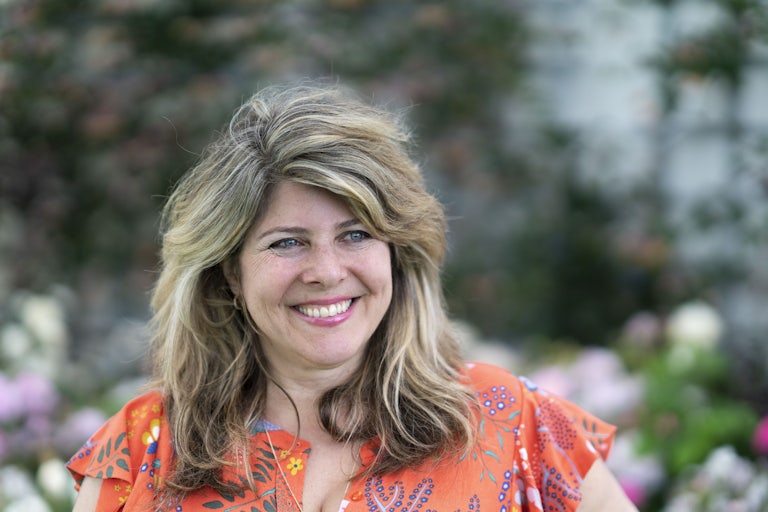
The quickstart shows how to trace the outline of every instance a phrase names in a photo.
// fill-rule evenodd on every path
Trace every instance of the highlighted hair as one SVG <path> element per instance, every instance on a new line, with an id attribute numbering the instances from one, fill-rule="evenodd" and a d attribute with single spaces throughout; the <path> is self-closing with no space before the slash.
<path id="1" fill-rule="evenodd" d="M 267 88 L 239 107 L 229 126 L 207 149 L 197 164 L 178 183 L 163 212 L 162 270 L 152 298 L 154 385 L 162 387 L 177 460 L 168 485 L 172 492 L 182 492 L 208 485 L 221 490 L 230 486 L 221 470 L 233 464 L 233 453 L 247 452 L 250 423 L 264 413 L 268 375 L 257 332 L 234 303 L 223 269 L 237 257 L 251 225 L 265 212 L 274 185 L 288 180 L 326 189 L 344 199 L 352 212 L 375 236 L 390 243 L 392 254 L 393 292 L 391 306 L 369 342 L 361 368 L 346 383 L 327 392 L 319 402 L 319 414 L 324 427 L 339 441 L 377 439 L 380 443 L 379 455 L 365 473 L 381 475 L 435 458 L 465 454 L 473 441 L 472 424 L 474 398 L 461 381 L 461 355 L 445 311 L 439 272 L 446 252 L 446 225 L 442 205 L 427 192 L 419 168 L 407 152 L 409 136 L 393 115 L 361 101 L 340 87 L 301 86 L 287 89 Z"/>

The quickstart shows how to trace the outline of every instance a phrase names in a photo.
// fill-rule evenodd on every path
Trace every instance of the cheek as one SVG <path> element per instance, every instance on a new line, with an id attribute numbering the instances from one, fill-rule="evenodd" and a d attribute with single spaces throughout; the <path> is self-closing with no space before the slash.
<path id="1" fill-rule="evenodd" d="M 373 270 L 371 274 L 372 279 L 376 282 L 377 286 L 381 291 L 383 295 L 387 297 L 387 304 L 392 297 L 393 279 L 391 258 L 389 248 L 385 246 L 373 257 L 370 260 L 372 263 L 371 267 Z"/>
<path id="2" fill-rule="evenodd" d="M 242 279 L 243 293 L 248 300 L 255 302 L 258 307 L 264 307 L 265 303 L 277 303 L 284 293 L 288 282 L 285 271 L 278 265 L 247 265 L 242 268 Z"/>

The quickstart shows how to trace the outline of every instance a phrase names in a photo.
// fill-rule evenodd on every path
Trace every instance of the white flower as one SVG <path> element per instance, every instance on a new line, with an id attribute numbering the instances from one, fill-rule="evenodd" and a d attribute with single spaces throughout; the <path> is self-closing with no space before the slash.
<path id="1" fill-rule="evenodd" d="M 20 319 L 27 329 L 45 346 L 55 350 L 64 348 L 67 342 L 67 329 L 64 310 L 60 302 L 53 298 L 45 296 L 33 295 L 24 300 L 20 313 Z"/>
<path id="2" fill-rule="evenodd" d="M 768 510 L 768 473 L 745 458 L 740 457 L 731 446 L 721 446 L 714 449 L 703 464 L 693 467 L 694 472 L 683 475 L 674 486 L 674 494 L 664 512 L 719 512 L 723 511 L 736 512 L 754 512 Z"/>
<path id="3" fill-rule="evenodd" d="M 12 501 L 17 499 L 21 499 L 25 497 L 36 493 L 32 480 L 28 473 L 16 466 L 10 465 L 0 468 L 0 495 Z"/>
<path id="4" fill-rule="evenodd" d="M 10 323 L 3 327 L 0 333 L 0 356 L 7 361 L 12 362 L 16 362 L 24 358 L 30 353 L 32 345 L 32 341 L 27 331 L 21 325 Z"/>
<path id="5" fill-rule="evenodd" d="M 742 492 L 755 477 L 755 470 L 748 460 L 739 457 L 734 448 L 728 445 L 718 447 L 710 453 L 702 468 L 702 473 L 708 477 L 709 481 L 719 483 L 726 483 L 730 489 Z"/>
<path id="6" fill-rule="evenodd" d="M 62 460 L 55 458 L 51 458 L 42 463 L 37 470 L 37 482 L 39 487 L 43 490 L 44 494 L 58 501 L 73 498 L 74 488 L 71 484 L 71 478 L 65 464 Z"/>
<path id="7" fill-rule="evenodd" d="M 747 491 L 744 498 L 750 510 L 757 510 L 768 505 L 768 474 L 760 474 L 755 479 L 750 486 Z"/>
<path id="8" fill-rule="evenodd" d="M 720 316 L 714 308 L 702 302 L 690 302 L 682 305 L 672 312 L 667 321 L 666 330 L 666 336 L 669 342 L 674 345 L 685 345 L 701 349 L 712 349 L 718 344 L 723 331 L 723 324 Z"/>
<path id="9" fill-rule="evenodd" d="M 30 494 L 10 503 L 4 508 L 4 512 L 53 512 L 49 505 L 45 502 L 43 498 L 36 494 Z"/>

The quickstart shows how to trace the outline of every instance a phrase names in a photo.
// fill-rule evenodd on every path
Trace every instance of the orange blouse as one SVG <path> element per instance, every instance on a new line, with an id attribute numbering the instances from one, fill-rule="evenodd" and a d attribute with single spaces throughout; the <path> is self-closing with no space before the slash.
<path id="1" fill-rule="evenodd" d="M 419 466 L 380 476 L 358 478 L 351 482 L 341 506 L 343 512 L 476 511 L 520 512 L 525 511 L 576 511 L 581 500 L 580 489 L 583 478 L 597 457 L 606 457 L 612 443 L 615 429 L 569 402 L 539 389 L 528 380 L 491 365 L 468 363 L 467 372 L 481 408 L 478 424 L 478 443 L 468 455 L 459 460 L 427 461 Z M 164 416 L 161 394 L 150 392 L 133 399 L 93 435 L 67 464 L 79 487 L 85 475 L 103 479 L 97 511 L 146 511 L 172 465 L 172 445 Z M 246 490 L 224 496 L 208 487 L 186 495 L 181 502 L 155 503 L 152 509 L 158 511 L 187 511 L 209 509 L 257 512 L 298 511 L 292 492 L 300 502 L 304 483 L 304 469 L 311 459 L 311 446 L 301 439 L 291 448 L 295 436 L 264 420 L 254 426 L 249 467 L 256 485 L 255 492 Z M 361 456 L 363 464 L 370 463 L 375 455 L 375 441 L 363 445 Z M 232 474 L 232 480 L 245 482 L 244 476 Z"/>

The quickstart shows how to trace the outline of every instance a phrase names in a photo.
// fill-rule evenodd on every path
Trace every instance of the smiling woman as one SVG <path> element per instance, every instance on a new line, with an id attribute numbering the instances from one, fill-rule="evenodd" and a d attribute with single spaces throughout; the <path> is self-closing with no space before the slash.
<path id="1" fill-rule="evenodd" d="M 241 296 L 260 335 L 260 342 L 271 373 L 279 383 L 286 381 L 299 370 L 310 372 L 323 371 L 319 376 L 325 386 L 334 387 L 340 385 L 360 367 L 366 346 L 388 309 L 392 295 L 392 277 L 389 247 L 386 241 L 373 238 L 355 218 L 341 198 L 322 189 L 294 182 L 283 182 L 274 186 L 269 207 L 247 236 L 239 257 L 224 272 L 237 301 Z"/>
<path id="2" fill-rule="evenodd" d="M 271 511 L 480 510 L 520 511 L 561 510 L 633 510 L 602 462 L 612 443 L 614 429 L 573 405 L 500 368 L 464 362 L 444 306 L 439 273 L 446 251 L 445 220 L 441 205 L 426 191 L 419 168 L 408 155 L 406 132 L 391 114 L 371 106 L 340 87 L 301 86 L 265 89 L 240 107 L 227 129 L 177 185 L 163 213 L 163 266 L 153 297 L 152 382 L 147 392 L 135 398 L 93 435 L 68 464 L 81 491 L 75 510 L 190 510 L 217 508 Z"/>

